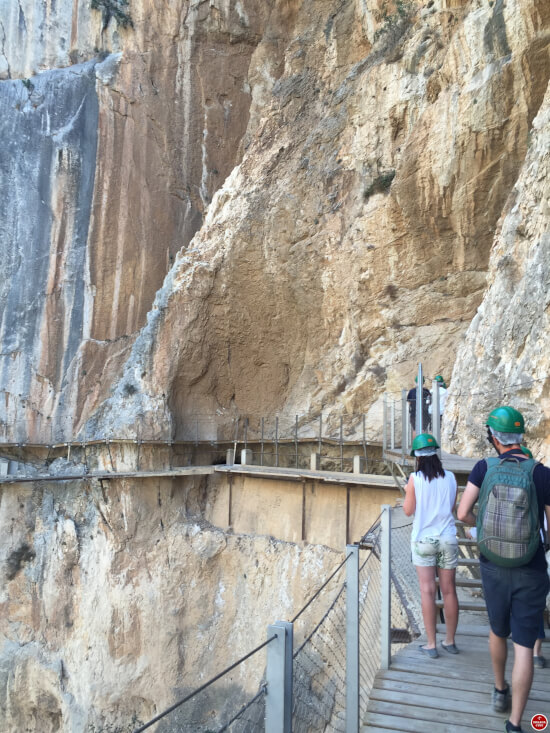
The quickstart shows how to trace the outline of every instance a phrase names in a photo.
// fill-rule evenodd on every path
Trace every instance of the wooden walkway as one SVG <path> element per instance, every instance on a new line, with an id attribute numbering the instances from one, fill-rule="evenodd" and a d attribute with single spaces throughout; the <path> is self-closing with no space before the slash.
<path id="1" fill-rule="evenodd" d="M 375 474 L 317 470 L 249 465 L 237 464 L 233 465 L 217 465 L 214 470 L 218 473 L 237 474 L 254 476 L 259 478 L 280 479 L 294 481 L 311 480 L 335 484 L 360 485 L 377 488 L 397 489 L 397 484 L 392 476 Z"/>
<path id="2" fill-rule="evenodd" d="M 434 660 L 427 658 L 417 648 L 424 641 L 422 637 L 401 650 L 394 656 L 389 670 L 379 672 L 375 679 L 361 733 L 387 733 L 392 730 L 407 733 L 463 733 L 467 730 L 502 733 L 507 714 L 494 713 L 491 703 L 493 679 L 487 641 L 488 626 L 459 626 L 456 642 L 461 654 L 452 655 L 441 649 L 439 658 Z M 540 712 L 550 718 L 550 668 L 535 669 L 533 685 L 522 722 L 524 731 L 532 730 L 530 722 L 532 716 Z M 506 677 L 510 682 L 513 657 L 513 646 L 510 640 Z M 550 645 L 547 640 L 543 645 L 543 654 L 549 659 Z M 444 637 L 444 629 L 438 626 L 438 644 Z"/>
<path id="3" fill-rule="evenodd" d="M 475 458 L 470 458 L 449 453 L 441 450 L 441 458 L 444 468 L 455 473 L 469 473 L 475 464 L 482 456 Z M 386 450 L 385 455 L 387 459 L 399 464 L 402 460 L 402 454 L 400 449 Z M 405 455 L 405 463 L 412 468 L 414 465 L 414 458 L 409 455 Z"/>

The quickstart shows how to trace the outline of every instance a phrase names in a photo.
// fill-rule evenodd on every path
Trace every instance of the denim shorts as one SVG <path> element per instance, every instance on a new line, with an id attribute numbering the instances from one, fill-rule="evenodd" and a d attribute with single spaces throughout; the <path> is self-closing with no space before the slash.
<path id="1" fill-rule="evenodd" d="M 458 553 L 458 542 L 455 536 L 441 537 L 426 537 L 418 541 L 411 542 L 412 561 L 415 566 L 426 567 L 437 567 L 443 569 L 453 569 L 457 567 Z"/>
<path id="2" fill-rule="evenodd" d="M 540 627 L 550 583 L 546 571 L 527 567 L 505 568 L 483 560 L 480 564 L 483 589 L 490 625 L 493 633 L 500 637 L 508 637 L 511 633 L 513 642 L 531 649 L 540 633 Z"/>

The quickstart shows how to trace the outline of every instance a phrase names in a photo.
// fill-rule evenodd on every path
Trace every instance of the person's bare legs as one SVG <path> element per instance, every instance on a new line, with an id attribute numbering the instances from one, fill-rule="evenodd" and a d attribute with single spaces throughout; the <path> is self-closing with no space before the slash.
<path id="1" fill-rule="evenodd" d="M 435 596 L 436 592 L 435 573 L 435 566 L 428 567 L 416 566 L 421 595 L 421 601 L 423 618 L 426 632 L 427 642 L 424 648 L 431 649 L 436 647 L 436 615 Z"/>
<path id="2" fill-rule="evenodd" d="M 537 639 L 534 646 L 533 653 L 534 656 L 541 656 L 542 646 L 542 639 Z"/>
<path id="3" fill-rule="evenodd" d="M 509 719 L 514 726 L 520 726 L 520 722 L 527 702 L 533 678 L 533 653 L 532 649 L 514 643 L 514 661 L 512 675 L 512 689 L 511 712 Z"/>
<path id="4" fill-rule="evenodd" d="M 495 687 L 499 690 L 504 690 L 506 686 L 505 677 L 505 668 L 507 657 L 507 639 L 496 635 L 491 629 L 489 635 L 489 648 L 493 670 L 495 683 Z"/>
<path id="5" fill-rule="evenodd" d="M 443 599 L 445 616 L 446 632 L 445 645 L 451 645 L 455 643 L 455 635 L 458 622 L 459 610 L 455 579 L 456 573 L 456 569 L 446 569 L 438 568 L 438 573 L 440 581 L 440 587 Z"/>

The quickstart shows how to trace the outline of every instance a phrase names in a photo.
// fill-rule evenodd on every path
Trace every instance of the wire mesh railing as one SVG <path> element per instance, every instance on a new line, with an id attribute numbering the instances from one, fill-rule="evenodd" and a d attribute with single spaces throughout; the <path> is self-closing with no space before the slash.
<path id="1" fill-rule="evenodd" d="M 117 436 L 114 430 L 103 429 L 92 433 L 86 429 L 72 436 L 72 422 L 57 435 L 43 436 L 43 442 L 31 442 L 28 436 L 20 436 L 17 442 L 9 442 L 13 436 L 0 435 L 0 475 L 17 474 L 28 477 L 39 474 L 59 475 L 64 472 L 85 475 L 91 471 L 126 472 L 165 468 L 170 470 L 182 467 L 245 463 L 254 466 L 307 470 L 311 468 L 350 473 L 387 473 L 387 468 L 382 458 L 381 443 L 366 434 L 366 415 L 337 415 L 330 421 L 322 416 L 296 415 L 294 419 L 284 419 L 276 416 L 253 421 L 247 417 L 234 418 L 224 427 L 223 419 L 210 415 L 194 416 L 189 420 L 193 427 L 188 439 L 147 439 L 139 430 L 134 438 Z M 221 421 L 215 429 L 215 418 Z"/>
<path id="2" fill-rule="evenodd" d="M 308 733 L 313 730 L 326 731 L 345 731 L 346 696 L 346 585 L 342 584 L 338 593 L 322 618 L 295 652 L 293 662 L 293 706 L 292 725 L 294 733 Z"/>

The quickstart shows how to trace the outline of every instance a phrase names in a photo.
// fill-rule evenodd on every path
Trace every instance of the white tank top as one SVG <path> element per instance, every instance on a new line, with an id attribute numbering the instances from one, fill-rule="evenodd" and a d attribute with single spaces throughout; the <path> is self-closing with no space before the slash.
<path id="1" fill-rule="evenodd" d="M 445 471 L 445 477 L 439 477 L 429 482 L 420 471 L 413 474 L 416 502 L 416 506 L 411 537 L 411 541 L 421 540 L 427 537 L 448 537 L 456 535 L 455 519 L 452 513 L 457 493 L 457 483 L 453 472 Z"/>

